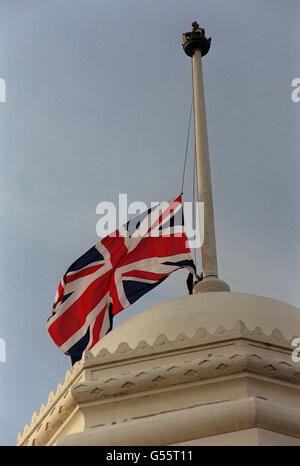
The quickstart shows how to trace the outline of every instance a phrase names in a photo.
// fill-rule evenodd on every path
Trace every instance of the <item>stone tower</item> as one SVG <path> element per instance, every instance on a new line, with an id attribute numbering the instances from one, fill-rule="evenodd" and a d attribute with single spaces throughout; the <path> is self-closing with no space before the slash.
<path id="1" fill-rule="evenodd" d="M 56 392 L 50 392 L 48 401 L 38 413 L 33 414 L 32 421 L 18 437 L 18 445 L 300 445 L 300 363 L 293 362 L 291 342 L 294 336 L 300 335 L 299 309 L 273 299 L 232 292 L 207 292 L 164 302 L 146 310 L 122 323 L 102 339 L 66 376 L 64 383 L 58 385 Z"/>

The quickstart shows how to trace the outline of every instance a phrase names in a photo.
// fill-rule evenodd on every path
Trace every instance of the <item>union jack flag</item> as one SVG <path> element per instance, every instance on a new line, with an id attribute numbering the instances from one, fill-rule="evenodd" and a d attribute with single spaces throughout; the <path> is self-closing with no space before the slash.
<path id="1" fill-rule="evenodd" d="M 65 353 L 71 357 L 72 364 L 81 359 L 83 351 L 91 348 L 105 335 L 112 329 L 113 317 L 163 281 L 173 272 L 185 266 L 194 275 L 196 271 L 184 229 L 182 199 L 180 195 L 176 200 L 161 203 L 131 220 L 123 227 L 103 239 L 90 249 L 70 266 L 60 283 L 56 294 L 52 312 L 47 323 L 47 329 L 55 344 Z"/>

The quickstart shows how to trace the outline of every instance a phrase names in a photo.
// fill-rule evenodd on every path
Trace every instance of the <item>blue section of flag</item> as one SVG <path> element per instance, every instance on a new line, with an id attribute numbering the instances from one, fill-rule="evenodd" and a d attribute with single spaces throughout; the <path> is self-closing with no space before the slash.
<path id="1" fill-rule="evenodd" d="M 91 248 L 84 254 L 71 265 L 66 273 L 79 270 L 95 262 L 103 261 L 104 259 L 103 257 L 96 248 L 95 245 Z"/>
<path id="2" fill-rule="evenodd" d="M 84 351 L 87 346 L 90 336 L 90 327 L 88 327 L 86 334 L 75 343 L 66 353 L 66 354 L 70 356 L 72 365 L 73 365 L 78 361 L 81 359 L 83 351 Z"/>
<path id="3" fill-rule="evenodd" d="M 193 260 L 181 260 L 179 261 L 170 261 L 164 262 L 162 263 L 166 265 L 177 266 L 181 268 L 184 267 L 191 267 L 196 273 L 196 268 Z"/>
<path id="4" fill-rule="evenodd" d="M 158 281 L 154 283 L 148 283 L 140 282 L 132 280 L 124 280 L 123 283 L 123 288 L 127 299 L 130 304 L 132 304 L 145 294 L 157 286 L 164 281 L 167 277 L 164 277 Z"/>

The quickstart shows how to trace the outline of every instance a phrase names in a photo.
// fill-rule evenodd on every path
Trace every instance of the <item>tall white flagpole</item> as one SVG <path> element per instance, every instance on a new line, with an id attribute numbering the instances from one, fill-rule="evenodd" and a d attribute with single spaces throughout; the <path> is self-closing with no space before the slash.
<path id="1" fill-rule="evenodd" d="M 197 22 L 192 23 L 193 30 L 183 34 L 183 49 L 188 56 L 192 57 L 193 83 L 194 120 L 195 132 L 195 141 L 197 176 L 198 201 L 204 203 L 204 224 L 203 226 L 204 238 L 201 238 L 202 242 L 201 249 L 203 280 L 198 282 L 194 287 L 193 294 L 197 293 L 211 291 L 230 291 L 229 286 L 224 282 L 218 279 L 218 268 L 216 246 L 214 217 L 211 178 L 208 141 L 204 92 L 202 69 L 202 57 L 206 55 L 210 48 L 211 39 L 206 39 L 204 29 L 200 28 Z"/>

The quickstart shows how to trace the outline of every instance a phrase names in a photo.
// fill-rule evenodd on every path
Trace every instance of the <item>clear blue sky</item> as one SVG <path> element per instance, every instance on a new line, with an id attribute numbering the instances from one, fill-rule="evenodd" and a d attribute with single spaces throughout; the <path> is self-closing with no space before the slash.
<path id="1" fill-rule="evenodd" d="M 220 277 L 228 282 L 233 290 L 271 297 L 299 306 L 299 198 L 300 104 L 291 100 L 291 81 L 300 75 L 300 51 L 299 2 L 295 0 L 128 0 L 0 0 L 0 78 L 5 79 L 7 88 L 6 103 L 0 103 L 1 277 L 0 337 L 6 342 L 6 363 L 0 362 L 0 444 L 15 445 L 18 433 L 47 399 L 50 390 L 55 390 L 70 365 L 68 358 L 61 353 L 49 338 L 45 328 L 58 284 L 67 267 L 99 239 L 96 234 L 96 205 L 102 201 L 117 202 L 119 193 L 127 193 L 129 201 L 166 200 L 179 195 L 191 97 L 191 63 L 181 49 L 181 33 L 190 30 L 191 21 L 198 20 L 212 39 L 211 51 L 203 61 L 219 267 Z M 160 301 L 186 294 L 186 272 L 180 271 L 120 315 L 115 324 Z M 190 152 L 186 182 L 186 200 L 190 200 L 192 165 Z"/>

